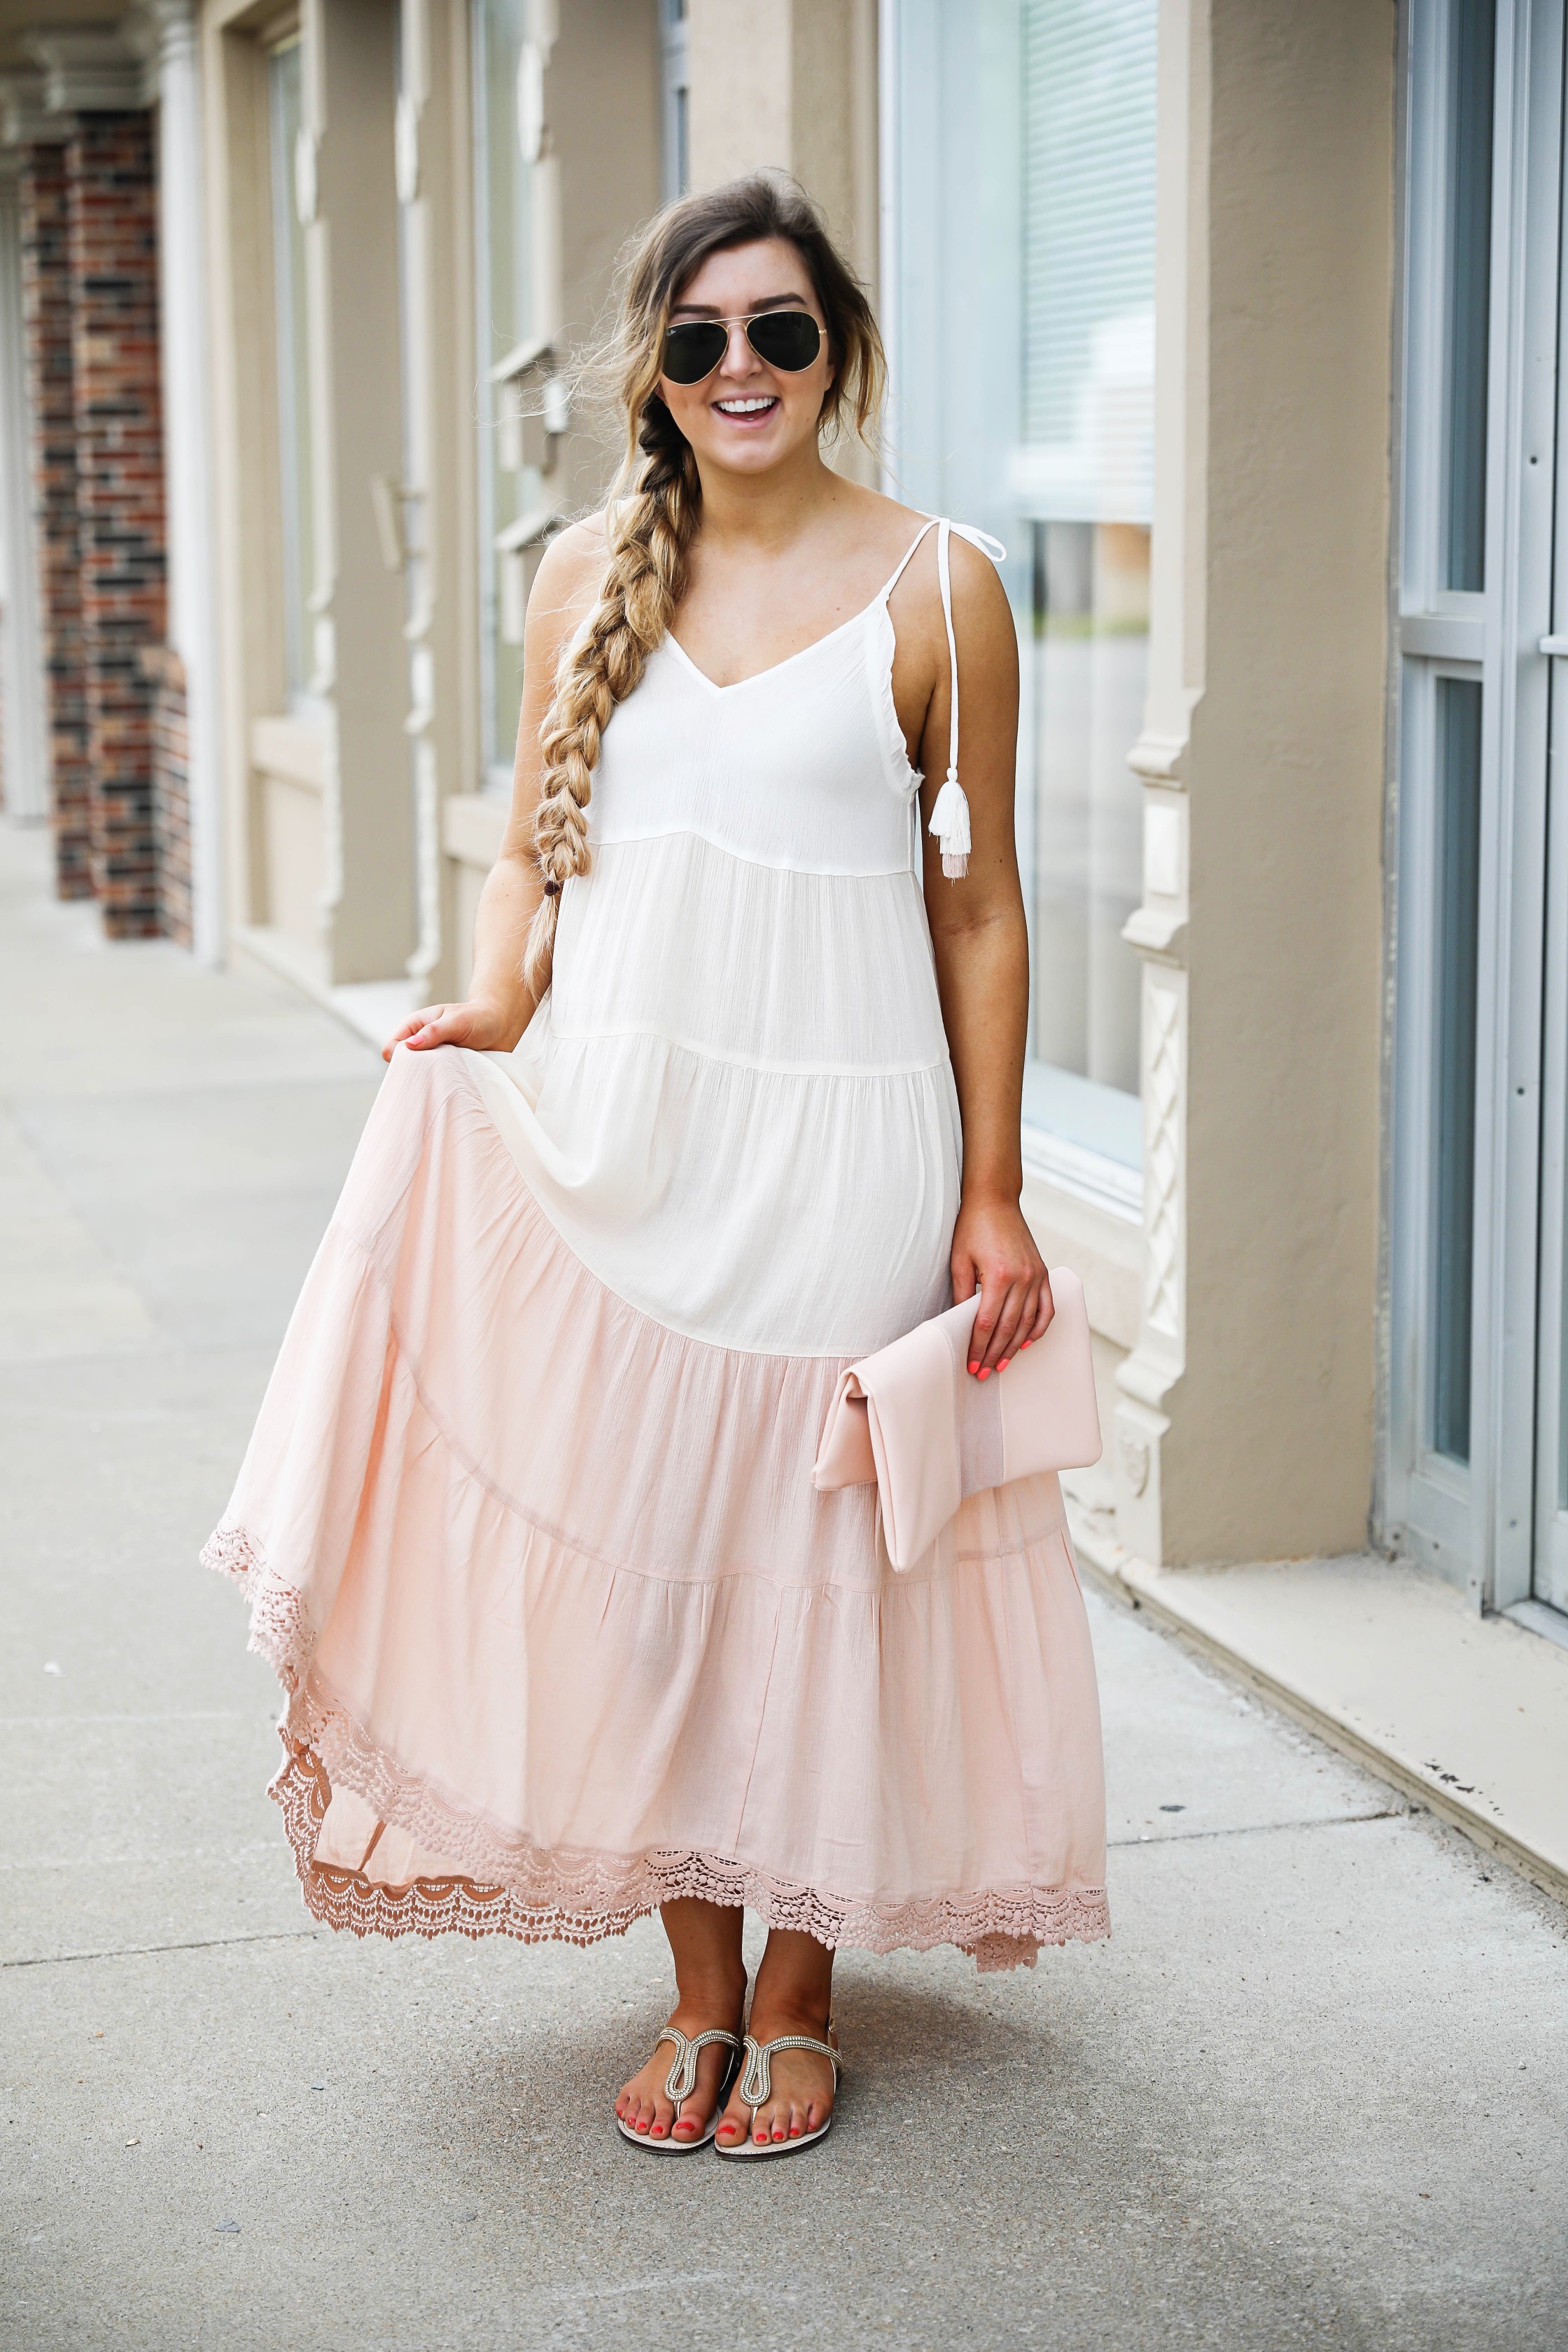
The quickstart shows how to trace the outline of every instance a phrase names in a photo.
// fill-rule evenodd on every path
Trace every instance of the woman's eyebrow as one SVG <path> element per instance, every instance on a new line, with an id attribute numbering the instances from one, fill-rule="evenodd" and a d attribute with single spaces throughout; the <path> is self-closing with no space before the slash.
<path id="1" fill-rule="evenodd" d="M 793 291 L 758 299 L 744 313 L 732 314 L 738 316 L 752 316 L 765 310 L 788 306 L 805 308 L 809 298 Z M 717 305 L 683 302 L 673 306 L 670 313 L 671 319 L 687 316 L 696 319 L 717 319 L 723 315 Z"/>

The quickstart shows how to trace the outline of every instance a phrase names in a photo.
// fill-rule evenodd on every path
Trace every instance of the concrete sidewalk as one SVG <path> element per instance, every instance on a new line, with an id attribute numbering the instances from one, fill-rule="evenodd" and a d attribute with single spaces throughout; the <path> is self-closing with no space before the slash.
<path id="1" fill-rule="evenodd" d="M 665 2015 L 658 1927 L 592 1949 L 333 1940 L 305 1919 L 267 1782 L 277 1758 L 272 1678 L 245 1650 L 241 1604 L 195 1557 L 225 1499 L 278 1339 L 380 1075 L 374 1054 L 281 986 L 197 972 L 173 949 L 101 944 L 92 911 L 47 902 L 42 840 L 0 830 L 0 1735 L 8 1794 L 0 1873 L 0 2346 L 21 2352 L 129 2347 L 573 2347 L 697 2340 L 756 2347 L 1199 2347 L 1254 2352 L 1300 2345 L 1556 2352 L 1568 2336 L 1568 1951 L 1563 1911 L 1126 1612 L 1094 1600 L 1111 1795 L 1111 1944 L 1043 1955 L 1034 1975 L 981 1979 L 958 1954 L 842 1958 L 838 2011 L 848 2066 L 838 2128 L 814 2156 L 751 2171 L 640 2158 L 611 2132 L 609 2101 Z"/>

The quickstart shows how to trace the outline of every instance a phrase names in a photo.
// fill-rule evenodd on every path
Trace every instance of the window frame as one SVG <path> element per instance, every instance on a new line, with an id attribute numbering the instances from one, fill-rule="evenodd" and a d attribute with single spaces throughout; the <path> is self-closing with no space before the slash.
<path id="1" fill-rule="evenodd" d="M 1492 1608 L 1517 1604 L 1531 1593 L 1536 1395 L 1534 1336 L 1541 1139 L 1542 1005 L 1549 666 L 1534 650 L 1551 624 L 1552 466 L 1528 462 L 1556 448 L 1555 348 L 1542 364 L 1542 320 L 1555 320 L 1563 147 L 1562 9 L 1551 24 L 1525 0 L 1498 0 L 1493 130 L 1484 591 L 1454 592 L 1440 585 L 1443 335 L 1447 295 L 1446 60 L 1451 0 L 1406 0 L 1401 19 L 1401 278 L 1395 539 L 1390 580 L 1393 661 L 1391 951 L 1386 1394 L 1375 1533 Z M 1426 1441 L 1432 1342 L 1431 1149 L 1436 1018 L 1435 712 L 1437 678 L 1477 677 L 1482 684 L 1469 1465 L 1436 1454 Z"/>

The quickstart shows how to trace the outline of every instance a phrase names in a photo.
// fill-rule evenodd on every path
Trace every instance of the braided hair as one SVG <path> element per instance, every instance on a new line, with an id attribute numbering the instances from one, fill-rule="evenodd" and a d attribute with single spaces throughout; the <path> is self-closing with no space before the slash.
<path id="1" fill-rule="evenodd" d="M 775 237 L 795 246 L 806 266 L 825 320 L 833 373 L 822 410 L 821 429 L 836 435 L 846 422 L 868 446 L 885 382 L 884 352 L 868 298 L 833 244 L 816 206 L 797 184 L 779 173 L 758 173 L 667 206 L 641 235 L 626 262 L 618 322 L 602 362 L 611 374 L 626 430 L 626 454 L 606 509 L 607 565 L 597 604 L 561 665 L 552 706 L 542 729 L 542 780 L 534 828 L 534 852 L 545 892 L 528 934 L 522 973 L 536 1000 L 548 985 L 562 890 L 591 868 L 587 808 L 603 735 L 614 710 L 640 683 L 648 656 L 663 639 L 687 590 L 689 551 L 701 520 L 701 490 L 694 454 L 658 394 L 663 339 L 670 310 L 699 268 L 714 253 Z"/>

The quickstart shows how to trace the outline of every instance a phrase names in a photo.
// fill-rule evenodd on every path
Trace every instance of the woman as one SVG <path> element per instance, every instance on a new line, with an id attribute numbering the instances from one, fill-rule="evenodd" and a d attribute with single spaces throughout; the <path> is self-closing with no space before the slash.
<path id="1" fill-rule="evenodd" d="M 350 1930 L 595 1939 L 659 1907 L 678 1984 L 669 2029 L 616 2102 L 622 2134 L 659 2152 L 791 2153 L 827 2129 L 839 2067 L 829 2003 L 835 1947 L 963 1946 L 984 1967 L 1032 1963 L 1039 1943 L 1106 1933 L 1100 1744 L 1092 1660 L 1054 1477 L 974 1496 L 911 1572 L 892 1576 L 870 1487 L 816 1494 L 810 1469 L 839 1372 L 979 1286 L 972 1374 L 987 1380 L 1047 1327 L 1050 1284 L 1017 1203 L 1027 948 L 1011 827 L 1017 675 L 1009 606 L 984 553 L 824 464 L 823 436 L 876 413 L 882 356 L 870 310 L 798 189 L 762 176 L 670 206 L 644 236 L 627 277 L 618 357 L 629 452 L 616 497 L 549 547 L 531 597 L 512 817 L 479 907 L 470 994 L 407 1021 L 385 1050 L 392 1068 L 294 1320 L 214 1558 L 249 1586 L 255 1633 L 290 1690 L 279 1783 L 310 1909 Z M 768 1921 L 741 2077 L 743 1904 Z M 963 788 L 943 775 L 962 671 Z"/>

